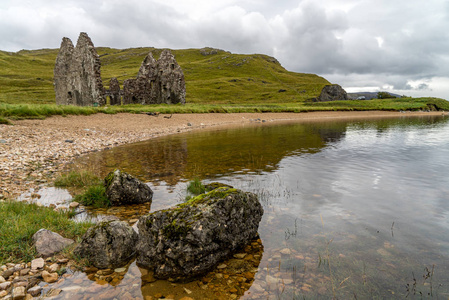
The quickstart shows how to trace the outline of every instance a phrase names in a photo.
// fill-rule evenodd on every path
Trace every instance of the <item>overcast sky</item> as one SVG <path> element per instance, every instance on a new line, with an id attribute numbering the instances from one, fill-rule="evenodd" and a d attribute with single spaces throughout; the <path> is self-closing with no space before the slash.
<path id="1" fill-rule="evenodd" d="M 174 49 L 212 47 L 238 53 L 261 53 L 276 57 L 287 70 L 298 72 L 315 73 L 343 86 L 347 91 L 373 91 L 384 90 L 412 96 L 432 96 L 449 99 L 449 0 L 439 0 L 247 0 L 243 1 L 225 0 L 60 0 L 0 0 L 0 50 L 13 51 L 24 49 L 58 48 L 63 36 L 70 37 L 75 44 L 80 31 L 87 32 L 96 46 L 102 46 L 118 48 L 145 47 L 170 48 Z"/>

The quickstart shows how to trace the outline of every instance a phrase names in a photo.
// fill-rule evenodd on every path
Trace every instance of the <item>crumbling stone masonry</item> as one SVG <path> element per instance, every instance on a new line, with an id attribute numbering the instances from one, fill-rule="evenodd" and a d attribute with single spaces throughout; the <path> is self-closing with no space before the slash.
<path id="1" fill-rule="evenodd" d="M 159 58 L 155 60 L 151 52 L 147 55 L 142 63 L 136 78 L 124 80 L 122 91 L 117 78 L 111 78 L 109 90 L 104 89 L 101 78 L 100 65 L 100 59 L 91 40 L 86 33 L 81 33 L 75 48 L 70 39 L 64 37 L 56 61 L 54 72 L 54 80 L 56 99 L 56 104 L 86 106 L 106 105 L 106 97 L 110 97 L 110 105 L 133 104 L 156 104 L 165 103 L 170 104 L 185 103 L 186 90 L 184 73 L 169 50 L 163 50 Z"/>
<path id="2" fill-rule="evenodd" d="M 147 55 L 142 63 L 136 79 L 129 79 L 124 81 L 123 104 L 157 104 L 161 103 L 174 104 L 180 103 L 185 105 L 185 98 L 186 92 L 184 75 L 182 70 L 169 50 L 164 50 L 156 62 L 151 52 Z"/>
<path id="3" fill-rule="evenodd" d="M 67 105 L 88 106 L 103 105 L 106 103 L 105 98 L 105 93 L 101 78 L 100 63 L 99 57 L 92 42 L 87 33 L 81 32 L 75 48 L 69 38 L 64 37 L 61 44 L 60 50 L 57 57 L 54 70 L 54 84 L 57 104 Z"/>

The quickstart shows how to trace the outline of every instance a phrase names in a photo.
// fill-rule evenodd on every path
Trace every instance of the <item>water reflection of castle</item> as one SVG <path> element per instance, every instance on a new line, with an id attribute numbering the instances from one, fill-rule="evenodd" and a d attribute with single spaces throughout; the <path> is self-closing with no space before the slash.
<path id="1" fill-rule="evenodd" d="M 229 129 L 225 130 L 199 132 L 169 136 L 135 144 L 127 145 L 100 152 L 92 153 L 80 160 L 84 163 L 96 166 L 104 176 L 110 171 L 117 168 L 134 175 L 143 181 L 151 181 L 157 185 L 159 180 L 173 186 L 183 179 L 190 179 L 194 177 L 207 178 L 233 173 L 270 172 L 277 169 L 279 163 L 285 156 L 319 152 L 327 143 L 338 141 L 346 132 L 346 123 L 304 124 L 297 124 L 262 126 Z"/>

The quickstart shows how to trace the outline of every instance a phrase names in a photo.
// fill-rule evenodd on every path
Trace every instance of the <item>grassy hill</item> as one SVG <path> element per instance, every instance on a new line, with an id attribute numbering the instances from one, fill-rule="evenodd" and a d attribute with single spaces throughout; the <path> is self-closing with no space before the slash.
<path id="1" fill-rule="evenodd" d="M 287 71 L 272 57 L 257 54 L 253 55 L 241 55 L 207 48 L 202 49 L 172 50 L 185 75 L 187 92 L 186 102 L 191 103 L 225 104 L 240 103 L 274 103 L 299 102 L 318 96 L 323 86 L 330 83 L 318 75 L 296 73 Z M 14 104 L 20 103 L 37 104 L 55 104 L 55 98 L 53 86 L 53 69 L 58 49 L 43 49 L 30 51 L 24 50 L 14 53 L 0 51 L 0 102 Z M 151 49 L 156 59 L 163 49 L 145 48 L 120 49 L 104 48 L 100 47 L 96 49 L 100 56 L 102 67 L 102 76 L 104 85 L 108 88 L 110 77 L 117 77 L 122 85 L 125 79 L 136 77 L 140 64 Z"/>
<path id="2" fill-rule="evenodd" d="M 192 113 L 221 112 L 296 112 L 326 110 L 421 110 L 426 109 L 449 110 L 449 102 L 442 99 L 432 98 L 415 98 L 356 100 L 324 102 L 313 102 L 305 100 L 317 97 L 324 85 L 329 84 L 327 80 L 317 75 L 291 72 L 284 69 L 275 58 L 260 54 L 246 55 L 235 54 L 217 49 L 205 48 L 201 49 L 171 50 L 185 73 L 187 93 L 185 105 L 132 105 L 96 108 L 92 107 L 56 106 L 53 85 L 53 71 L 58 49 L 24 50 L 15 53 L 0 51 L 0 123 L 9 123 L 8 119 L 31 118 L 42 118 L 53 115 L 131 112 Z M 155 58 L 159 57 L 163 49 L 144 48 L 118 49 L 99 47 L 97 51 L 101 58 L 103 85 L 108 88 L 110 78 L 117 77 L 122 85 L 125 79 L 136 77 L 140 64 L 151 49 Z"/>

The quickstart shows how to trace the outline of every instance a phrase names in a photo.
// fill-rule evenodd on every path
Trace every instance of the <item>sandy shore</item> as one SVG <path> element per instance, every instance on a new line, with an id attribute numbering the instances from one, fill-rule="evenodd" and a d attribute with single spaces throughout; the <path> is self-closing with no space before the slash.
<path id="1" fill-rule="evenodd" d="M 141 141 L 164 135 L 217 126 L 233 126 L 252 123 L 260 123 L 260 127 L 270 123 L 291 120 L 306 122 L 341 119 L 357 119 L 380 118 L 426 115 L 441 115 L 441 112 L 409 112 L 405 113 L 372 111 L 370 112 L 324 112 L 302 113 L 272 113 L 208 114 L 184 114 L 149 116 L 145 114 L 121 114 L 111 115 L 99 114 L 88 116 L 51 117 L 44 120 L 28 120 L 14 121 L 14 126 L 0 125 L 0 198 L 14 198 L 31 188 L 35 189 L 40 185 L 50 184 L 68 161 L 75 157 L 91 151 L 96 151 L 128 143 Z"/>

